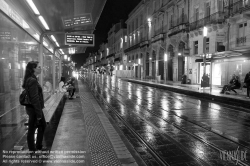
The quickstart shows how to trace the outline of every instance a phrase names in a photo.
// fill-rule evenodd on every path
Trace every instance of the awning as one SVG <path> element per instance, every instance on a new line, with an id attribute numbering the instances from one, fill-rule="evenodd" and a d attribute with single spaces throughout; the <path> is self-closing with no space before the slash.
<path id="1" fill-rule="evenodd" d="M 243 54 L 237 51 L 224 51 L 222 52 L 218 52 L 214 53 L 214 56 L 212 57 L 217 58 L 232 57 L 242 56 L 241 55 Z"/>
<path id="2" fill-rule="evenodd" d="M 195 62 L 199 62 L 199 63 L 204 61 L 202 60 L 204 59 L 196 59 Z M 211 62 L 211 58 L 206 58 L 206 62 Z"/>

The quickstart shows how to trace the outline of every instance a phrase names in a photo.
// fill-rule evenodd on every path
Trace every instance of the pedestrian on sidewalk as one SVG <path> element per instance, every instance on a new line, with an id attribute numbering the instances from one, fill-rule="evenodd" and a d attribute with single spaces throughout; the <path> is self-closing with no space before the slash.
<path id="1" fill-rule="evenodd" d="M 250 88 L 250 70 L 246 75 L 244 81 L 245 86 L 247 89 L 247 97 L 245 98 L 249 98 Z"/>
<path id="2" fill-rule="evenodd" d="M 241 84 L 239 80 L 239 77 L 234 74 L 233 74 L 232 78 L 229 83 L 228 85 L 224 85 L 224 86 L 221 92 L 219 93 L 223 94 L 225 93 L 227 94 L 231 94 L 229 93 L 231 90 L 236 94 L 238 93 L 234 90 L 236 89 L 239 89 L 241 86 Z"/>
<path id="3" fill-rule="evenodd" d="M 26 113 L 29 115 L 28 126 L 27 141 L 29 150 L 31 154 L 32 154 L 36 153 L 34 152 L 40 150 L 45 150 L 47 149 L 42 146 L 44 132 L 46 127 L 46 123 L 43 112 L 44 104 L 43 92 L 42 88 L 37 79 L 37 75 L 41 74 L 41 67 L 37 61 L 30 61 L 27 65 L 26 67 L 24 79 L 22 87 L 27 90 L 31 105 L 26 106 Z M 38 130 L 36 140 L 36 145 L 34 139 L 35 135 L 35 131 L 38 127 Z"/>

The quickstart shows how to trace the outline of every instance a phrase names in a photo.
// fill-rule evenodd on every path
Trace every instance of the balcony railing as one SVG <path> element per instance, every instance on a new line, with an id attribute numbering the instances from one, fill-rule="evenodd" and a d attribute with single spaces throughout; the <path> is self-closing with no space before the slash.
<path id="1" fill-rule="evenodd" d="M 143 41 L 140 43 L 140 47 L 144 47 L 144 46 L 149 44 L 149 41 L 148 40 L 144 40 L 146 41 Z"/>
<path id="2" fill-rule="evenodd" d="M 124 50 L 124 53 L 126 53 L 133 50 L 138 48 L 139 46 L 140 48 L 140 43 L 137 44 L 132 46 Z"/>
<path id="3" fill-rule="evenodd" d="M 236 45 L 239 46 L 244 46 L 246 43 L 246 36 L 242 37 L 236 38 Z"/>
<path id="4" fill-rule="evenodd" d="M 151 42 L 155 42 L 161 40 L 165 39 L 164 38 L 164 34 L 163 33 L 159 33 L 161 34 L 158 34 L 151 39 Z"/>
<path id="5" fill-rule="evenodd" d="M 184 15 L 183 15 L 178 18 L 177 19 L 175 23 L 176 24 L 172 24 L 169 29 L 169 30 L 173 29 L 178 26 L 181 25 L 186 25 L 188 22 L 187 17 Z"/>
<path id="6" fill-rule="evenodd" d="M 189 28 L 190 31 L 192 31 L 200 28 L 210 24 L 220 24 L 224 22 L 224 16 L 223 12 L 218 12 L 216 13 L 215 13 L 202 19 L 198 20 L 194 22 L 190 23 Z"/>
<path id="7" fill-rule="evenodd" d="M 225 13 L 226 13 L 225 17 L 227 18 L 234 15 L 238 13 L 241 13 L 245 11 L 250 10 L 250 2 L 248 2 L 244 0 L 238 0 L 237 2 L 231 3 L 226 6 L 225 7 Z"/>

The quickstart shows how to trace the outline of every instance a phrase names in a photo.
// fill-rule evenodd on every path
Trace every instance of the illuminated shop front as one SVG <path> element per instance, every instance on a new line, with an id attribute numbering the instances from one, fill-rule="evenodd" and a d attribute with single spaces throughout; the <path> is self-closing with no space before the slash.
<path id="1" fill-rule="evenodd" d="M 230 54 L 222 52 L 212 55 L 213 58 L 210 57 L 206 59 L 206 73 L 209 77 L 210 78 L 212 74 L 212 85 L 221 86 L 228 84 L 231 79 L 233 74 L 234 74 L 239 77 L 240 81 L 244 82 L 245 75 L 250 71 L 250 56 L 246 55 L 242 55 L 241 53 L 235 53 L 231 52 Z M 204 66 L 203 59 L 196 59 L 195 62 L 198 62 L 198 71 L 196 75 L 196 80 L 200 85 L 201 81 L 204 71 Z M 211 72 L 211 68 L 212 66 L 212 70 Z"/>
<path id="2" fill-rule="evenodd" d="M 232 58 L 216 59 L 214 60 L 212 64 L 212 84 L 215 85 L 223 85 L 228 84 L 228 83 L 232 77 L 233 73 L 234 74 L 239 77 L 240 81 L 243 82 L 244 82 L 245 75 L 250 71 L 250 57 L 241 57 L 235 58 L 237 57 L 230 57 Z"/>

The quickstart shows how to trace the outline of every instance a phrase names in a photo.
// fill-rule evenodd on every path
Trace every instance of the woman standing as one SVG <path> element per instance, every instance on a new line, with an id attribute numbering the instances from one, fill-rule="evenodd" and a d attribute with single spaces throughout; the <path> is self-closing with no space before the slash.
<path id="1" fill-rule="evenodd" d="M 32 61 L 27 64 L 25 73 L 24 80 L 22 87 L 27 90 L 30 99 L 31 105 L 27 106 L 26 107 L 26 113 L 29 115 L 28 126 L 27 140 L 29 151 L 30 151 L 34 153 L 36 150 L 45 150 L 42 145 L 44 132 L 46 127 L 46 123 L 42 109 L 44 108 L 44 103 L 42 87 L 39 84 L 36 76 L 40 74 L 41 72 L 41 66 L 38 66 L 39 62 L 35 61 Z M 35 142 L 34 137 L 36 128 L 38 128 L 38 130 L 36 140 L 36 145 Z"/>

